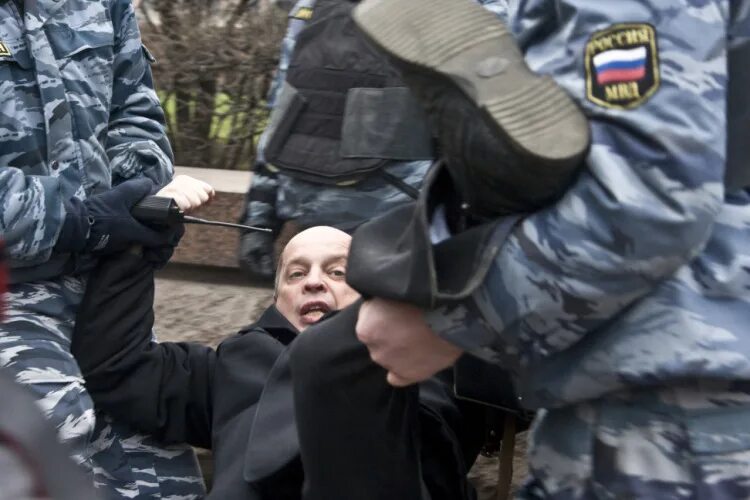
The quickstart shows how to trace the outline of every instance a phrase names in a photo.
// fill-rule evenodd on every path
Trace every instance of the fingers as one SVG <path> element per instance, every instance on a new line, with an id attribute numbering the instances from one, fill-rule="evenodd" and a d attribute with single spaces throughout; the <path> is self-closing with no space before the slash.
<path id="1" fill-rule="evenodd" d="M 185 175 L 177 175 L 170 184 L 181 187 L 190 187 L 204 202 L 214 198 L 215 194 L 215 191 L 211 185 L 201 180 Z"/>
<path id="2" fill-rule="evenodd" d="M 398 387 L 406 387 L 415 383 L 416 382 L 398 375 L 393 372 L 388 372 L 387 377 L 387 381 L 391 386 Z"/>
<path id="3" fill-rule="evenodd" d="M 215 190 L 208 184 L 200 180 L 184 175 L 178 175 L 166 186 L 156 194 L 160 196 L 173 198 L 179 207 L 184 212 L 189 213 L 210 202 L 215 196 Z"/>
<path id="4" fill-rule="evenodd" d="M 356 328 L 356 336 L 367 348 L 372 361 L 386 370 L 388 383 L 395 387 L 403 387 L 424 381 L 441 371 L 453 365 L 463 351 L 436 335 L 425 321 L 423 311 L 411 305 L 378 299 L 369 299 L 361 305 Z"/>
<path id="5" fill-rule="evenodd" d="M 172 198 L 178 206 L 183 212 L 189 212 L 192 208 L 192 204 L 189 199 L 184 193 L 178 192 L 165 191 L 166 188 L 158 192 L 156 196 L 162 196 Z"/>
<path id="6" fill-rule="evenodd" d="M 376 345 L 370 344 L 366 344 L 372 361 L 383 368 L 387 371 L 387 382 L 394 387 L 405 387 L 421 381 L 410 376 L 396 373 L 398 362 L 392 362 L 392 357 L 390 356 Z"/>
<path id="7" fill-rule="evenodd" d="M 187 190 L 184 194 L 189 206 L 184 209 L 185 212 L 190 211 L 196 209 L 201 206 L 204 202 L 208 200 L 208 196 L 203 192 L 199 192 Z M 200 196 L 203 195 L 203 197 Z"/>

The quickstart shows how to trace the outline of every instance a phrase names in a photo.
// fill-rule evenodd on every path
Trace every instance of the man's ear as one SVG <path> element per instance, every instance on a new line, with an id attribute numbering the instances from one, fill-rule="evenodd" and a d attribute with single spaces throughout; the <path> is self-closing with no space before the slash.
<path id="1" fill-rule="evenodd" d="M 281 278 L 281 269 L 282 261 L 280 260 L 277 267 L 275 274 L 274 280 L 273 297 L 274 304 L 275 304 L 278 298 L 278 290 Z"/>

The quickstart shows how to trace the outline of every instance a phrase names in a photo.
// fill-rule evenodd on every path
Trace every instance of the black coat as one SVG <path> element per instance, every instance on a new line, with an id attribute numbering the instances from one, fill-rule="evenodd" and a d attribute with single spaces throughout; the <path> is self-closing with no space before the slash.
<path id="1" fill-rule="evenodd" d="M 217 350 L 195 343 L 152 342 L 154 286 L 152 268 L 137 256 L 126 253 L 102 261 L 89 278 L 86 293 L 78 313 L 72 348 L 86 380 L 86 387 L 99 408 L 140 430 L 166 442 L 186 442 L 196 446 L 212 449 L 214 457 L 214 479 L 209 498 L 241 500 L 272 499 L 276 500 L 297 499 L 301 497 L 302 472 L 294 417 L 293 396 L 287 349 L 299 332 L 271 305 L 257 322 L 222 342 Z M 461 420 L 448 383 L 436 379 L 420 388 L 420 398 L 431 423 L 423 426 L 433 432 L 428 442 L 445 441 L 458 453 L 457 464 L 472 461 L 481 443 L 481 424 L 475 428 L 471 439 L 458 441 L 456 423 Z M 441 464 L 424 466 L 425 474 L 432 474 L 437 484 L 446 481 Z"/>

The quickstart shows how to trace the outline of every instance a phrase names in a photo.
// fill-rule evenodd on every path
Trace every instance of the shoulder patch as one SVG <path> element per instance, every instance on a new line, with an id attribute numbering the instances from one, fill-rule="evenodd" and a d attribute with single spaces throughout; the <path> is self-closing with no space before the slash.
<path id="1" fill-rule="evenodd" d="M 8 47 L 2 42 L 0 42 L 0 57 L 7 57 L 11 56 L 11 53 Z"/>
<path id="2" fill-rule="evenodd" d="M 587 99 L 600 106 L 613 109 L 631 109 L 639 106 L 649 99 L 658 89 L 660 85 L 659 55 L 655 29 L 650 24 L 616 24 L 607 29 L 594 33 L 586 45 L 585 64 Z"/>
<path id="3" fill-rule="evenodd" d="M 294 11 L 290 16 L 292 18 L 307 21 L 311 19 L 313 14 L 313 9 L 309 7 L 300 7 Z"/>

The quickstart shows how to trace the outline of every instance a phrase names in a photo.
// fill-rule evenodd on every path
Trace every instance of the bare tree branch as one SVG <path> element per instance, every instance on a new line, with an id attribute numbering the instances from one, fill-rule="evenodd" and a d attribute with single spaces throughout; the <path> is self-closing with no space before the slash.
<path id="1" fill-rule="evenodd" d="M 152 67 L 157 89 L 165 107 L 170 136 L 178 164 L 219 168 L 248 169 L 254 160 L 256 138 L 267 117 L 265 98 L 275 68 L 286 23 L 286 17 L 279 9 L 267 8 L 266 3 L 253 0 L 143 0 L 138 11 L 144 41 L 160 63 Z"/>

